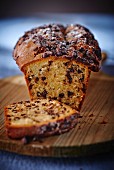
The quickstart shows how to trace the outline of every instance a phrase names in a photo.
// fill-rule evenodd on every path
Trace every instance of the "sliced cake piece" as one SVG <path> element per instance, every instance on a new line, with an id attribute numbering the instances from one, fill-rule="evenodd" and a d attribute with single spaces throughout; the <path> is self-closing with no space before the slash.
<path id="1" fill-rule="evenodd" d="M 12 138 L 22 138 L 26 136 L 31 136 L 29 137 L 37 136 L 41 137 L 48 136 L 56 134 L 60 134 L 66 132 L 75 127 L 75 126 L 77 122 L 78 112 L 70 107 L 64 104 L 54 100 L 48 99 L 38 99 L 34 101 L 22 101 L 17 103 L 11 104 L 6 107 L 5 108 L 5 122 L 7 133 L 8 136 Z"/>

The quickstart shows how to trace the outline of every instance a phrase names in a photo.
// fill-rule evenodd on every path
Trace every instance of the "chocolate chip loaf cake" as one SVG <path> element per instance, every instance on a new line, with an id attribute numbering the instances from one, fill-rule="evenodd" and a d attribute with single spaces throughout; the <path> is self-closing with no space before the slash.
<path id="1" fill-rule="evenodd" d="M 86 28 L 80 25 L 70 25 L 66 26 L 55 24 L 51 24 L 49 25 L 41 26 L 25 33 L 19 40 L 16 45 L 14 51 L 13 56 L 20 68 L 24 73 L 31 99 L 33 100 L 39 98 L 49 98 L 57 100 L 68 105 L 77 110 L 80 110 L 85 96 L 88 83 L 89 76 L 91 71 L 99 71 L 101 58 L 101 51 L 97 41 L 94 37 L 92 33 Z"/>
<path id="2" fill-rule="evenodd" d="M 5 122 L 7 131 L 7 135 L 11 138 L 22 138 L 26 136 L 32 137 L 35 136 L 40 137 L 49 136 L 55 134 L 60 134 L 66 132 L 75 127 L 76 123 L 77 123 L 78 111 L 77 111 L 66 105 L 57 101 L 48 99 L 38 99 L 34 101 L 23 101 L 9 105 L 5 108 Z"/>

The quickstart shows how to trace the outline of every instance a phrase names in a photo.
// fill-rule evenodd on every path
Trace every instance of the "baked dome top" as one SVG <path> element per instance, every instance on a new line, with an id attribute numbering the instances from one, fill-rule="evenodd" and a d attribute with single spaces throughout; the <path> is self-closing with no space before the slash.
<path id="1" fill-rule="evenodd" d="M 99 46 L 98 41 L 95 39 L 93 34 L 86 28 L 85 27 L 78 24 L 64 26 L 59 24 L 50 24 L 48 25 L 40 26 L 29 31 L 24 34 L 18 41 L 15 47 L 13 52 L 13 56 L 20 68 L 21 69 L 23 65 L 24 65 L 34 60 L 45 58 L 51 56 L 60 57 L 64 58 L 65 57 L 69 59 L 70 60 L 75 60 L 79 63 L 82 63 L 88 66 L 90 70 L 95 71 L 99 71 L 100 67 L 101 55 L 101 50 Z"/>

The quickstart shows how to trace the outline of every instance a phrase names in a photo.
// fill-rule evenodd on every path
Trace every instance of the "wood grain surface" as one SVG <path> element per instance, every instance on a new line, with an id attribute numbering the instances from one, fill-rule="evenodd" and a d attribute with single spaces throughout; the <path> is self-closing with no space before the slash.
<path id="1" fill-rule="evenodd" d="M 105 152 L 114 151 L 114 77 L 109 77 L 100 72 L 98 73 L 92 74 L 89 83 L 89 85 L 86 96 L 80 115 L 79 122 L 76 128 L 67 133 L 61 135 L 49 137 L 45 138 L 41 140 L 32 142 L 28 144 L 24 145 L 21 140 L 14 140 L 10 139 L 6 136 L 4 124 L 4 106 L 17 101 L 30 99 L 29 97 L 24 78 L 23 76 L 16 76 L 3 79 L 0 80 L 0 149 L 8 151 L 26 155 L 39 156 L 52 156 L 56 157 L 67 156 L 77 156 L 90 155 Z"/>

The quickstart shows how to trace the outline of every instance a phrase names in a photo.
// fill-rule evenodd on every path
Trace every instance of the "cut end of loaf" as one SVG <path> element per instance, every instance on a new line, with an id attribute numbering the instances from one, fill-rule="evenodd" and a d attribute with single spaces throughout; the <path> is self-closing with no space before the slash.
<path id="1" fill-rule="evenodd" d="M 24 66 L 22 69 L 25 75 L 25 77 L 29 91 L 30 95 L 30 98 L 33 100 L 39 98 L 49 98 L 57 100 L 68 105 L 77 110 L 80 110 L 84 99 L 88 83 L 88 79 L 90 75 L 90 70 L 85 65 L 78 63 L 77 62 L 73 60 L 69 60 L 65 58 L 60 58 L 51 57 L 40 60 L 34 61 Z"/>
<path id="2" fill-rule="evenodd" d="M 40 99 L 33 101 L 29 102 L 31 101 L 20 102 L 9 105 L 5 108 L 5 118 L 7 133 L 9 137 L 14 138 L 21 138 L 27 136 L 49 136 L 55 134 L 60 134 L 70 130 L 71 129 L 75 126 L 77 122 L 78 112 L 70 107 L 57 101 L 48 99 Z"/>

